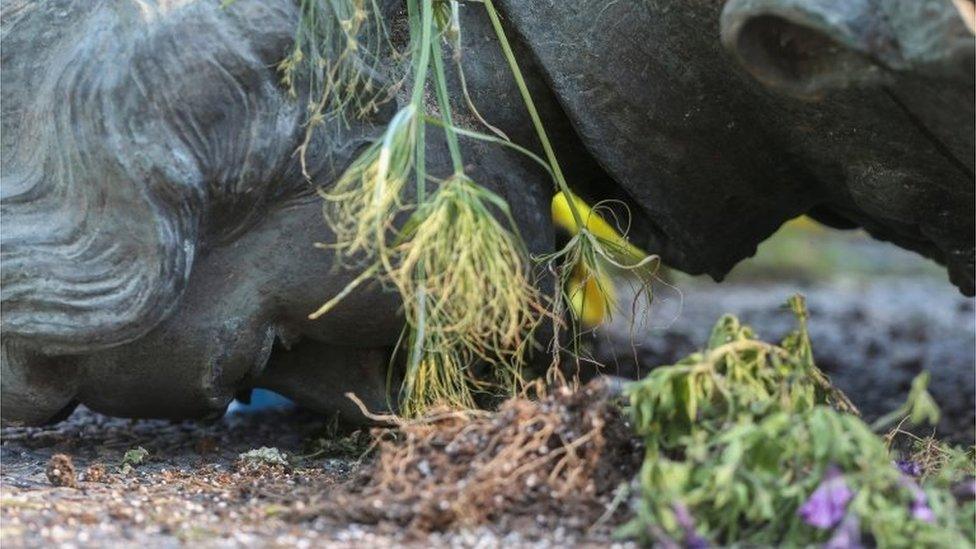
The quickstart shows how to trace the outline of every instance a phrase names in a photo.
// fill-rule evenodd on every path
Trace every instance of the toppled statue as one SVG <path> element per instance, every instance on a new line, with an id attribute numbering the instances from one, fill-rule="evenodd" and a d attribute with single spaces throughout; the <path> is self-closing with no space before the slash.
<path id="1" fill-rule="evenodd" d="M 0 13 L 2 60 L 2 361 L 0 417 L 7 424 L 42 424 L 64 418 L 79 403 L 106 414 L 132 417 L 203 418 L 221 416 L 233 397 L 254 387 L 271 388 L 314 410 L 361 418 L 359 409 L 342 395 L 353 391 L 371 411 L 387 407 L 386 371 L 403 323 L 397 297 L 376 286 L 362 285 L 329 314 L 312 322 L 307 315 L 358 275 L 312 244 L 330 241 L 315 188 L 327 187 L 396 112 L 398 95 L 371 113 L 315 133 L 301 162 L 295 152 L 304 140 L 308 96 L 289 97 L 275 68 L 291 47 L 299 14 L 292 0 L 182 1 L 75 2 L 70 0 L 9 0 Z M 932 0 L 755 0 L 705 1 L 643 0 L 638 2 L 499 0 L 533 93 L 575 190 L 589 200 L 617 199 L 633 213 L 632 240 L 678 270 L 720 278 L 787 220 L 803 213 L 833 227 L 858 228 L 945 264 L 952 282 L 970 296 L 974 291 L 974 42 L 971 2 Z M 462 4 L 463 65 L 472 101 L 488 121 L 517 143 L 534 150 L 538 144 L 484 13 L 476 4 Z M 515 151 L 475 140 L 463 144 L 473 172 L 507 201 L 531 253 L 552 252 L 555 240 L 548 214 L 552 185 L 546 172 Z M 383 2 L 392 39 L 404 25 L 399 1 Z M 432 137 L 427 153 L 430 166 L 450 166 L 442 141 Z M 450 93 L 464 106 L 460 83 Z"/>

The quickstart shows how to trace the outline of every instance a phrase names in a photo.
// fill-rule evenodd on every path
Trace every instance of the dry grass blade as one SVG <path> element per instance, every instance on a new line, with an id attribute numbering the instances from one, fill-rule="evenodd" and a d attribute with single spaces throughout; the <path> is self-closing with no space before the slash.
<path id="1" fill-rule="evenodd" d="M 384 248 L 395 217 L 404 207 L 402 193 L 411 173 L 415 159 L 418 120 L 414 106 L 408 105 L 393 118 L 381 139 L 374 143 L 352 163 L 331 188 L 319 192 L 324 199 L 323 212 L 327 224 L 335 235 L 335 243 L 321 245 L 336 250 L 341 259 L 360 258 L 388 261 Z"/>
<path id="2" fill-rule="evenodd" d="M 413 220 L 402 230 L 402 243 L 395 247 L 397 267 L 390 277 L 403 296 L 411 296 L 423 291 L 427 294 L 427 330 L 449 345 L 457 344 L 486 359 L 502 359 L 510 356 L 523 346 L 523 338 L 539 319 L 541 309 L 539 292 L 530 280 L 524 250 L 517 235 L 502 224 L 488 208 L 493 205 L 507 212 L 507 207 L 501 199 L 461 174 L 446 181 L 432 199 L 418 208 Z M 415 301 L 405 304 L 408 321 L 414 321 L 419 314 Z M 415 276 L 417 265 L 424 265 L 425 275 L 421 280 Z"/>

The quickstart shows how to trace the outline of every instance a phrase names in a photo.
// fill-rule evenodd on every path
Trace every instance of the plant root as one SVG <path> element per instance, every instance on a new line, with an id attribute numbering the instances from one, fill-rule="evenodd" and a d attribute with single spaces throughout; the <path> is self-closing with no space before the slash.
<path id="1" fill-rule="evenodd" d="M 361 476 L 324 507 L 309 510 L 307 516 L 328 515 L 365 523 L 391 522 L 417 532 L 441 531 L 458 526 L 473 526 L 521 516 L 534 516 L 556 510 L 558 515 L 577 517 L 581 532 L 599 522 L 600 526 L 612 527 L 623 520 L 612 503 L 620 485 L 628 483 L 639 467 L 642 453 L 616 400 L 612 384 L 598 379 L 575 392 L 563 388 L 537 402 L 515 397 L 505 402 L 497 412 L 470 412 L 441 409 L 400 425 L 398 431 L 377 431 L 379 441 L 376 459 Z"/>

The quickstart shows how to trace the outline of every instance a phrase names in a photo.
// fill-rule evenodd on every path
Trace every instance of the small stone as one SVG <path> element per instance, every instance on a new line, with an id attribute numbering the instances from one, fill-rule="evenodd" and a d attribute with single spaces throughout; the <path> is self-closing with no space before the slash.
<path id="1" fill-rule="evenodd" d="M 239 469 L 251 469 L 263 466 L 277 466 L 288 467 L 289 465 L 286 454 L 277 448 L 273 447 L 261 447 L 240 454 L 238 460 Z"/>

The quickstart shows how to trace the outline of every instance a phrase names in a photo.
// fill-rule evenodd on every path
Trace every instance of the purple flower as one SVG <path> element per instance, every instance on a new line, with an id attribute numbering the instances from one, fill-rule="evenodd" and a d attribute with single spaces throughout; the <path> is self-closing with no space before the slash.
<path id="1" fill-rule="evenodd" d="M 915 478 L 921 477 L 922 469 L 919 463 L 909 460 L 896 460 L 894 463 L 901 472 L 906 475 Z"/>
<path id="2" fill-rule="evenodd" d="M 931 523 L 935 521 L 935 515 L 931 508 L 928 506 L 926 498 L 924 496 L 920 499 L 918 498 L 914 499 L 911 505 L 911 511 L 912 517 L 918 520 Z"/>
<path id="3" fill-rule="evenodd" d="M 684 541 L 685 547 L 687 549 L 707 549 L 710 547 L 707 541 L 702 537 L 694 533 L 686 534 Z"/>
<path id="4" fill-rule="evenodd" d="M 862 549 L 860 523 L 859 519 L 855 513 L 849 512 L 844 517 L 841 523 L 835 530 L 831 537 L 824 546 L 824 549 Z"/>
<path id="5" fill-rule="evenodd" d="M 694 520 L 686 506 L 682 503 L 677 503 L 672 507 L 675 514 L 676 521 L 685 533 L 683 542 L 686 549 L 707 549 L 709 545 L 706 539 L 701 536 L 696 532 Z"/>
<path id="6" fill-rule="evenodd" d="M 829 529 L 836 525 L 844 516 L 847 504 L 852 499 L 853 494 L 847 485 L 840 471 L 835 467 L 830 467 L 825 473 L 823 479 L 820 484 L 799 509 L 798 513 L 807 524 L 822 529 Z"/>
<path id="7" fill-rule="evenodd" d="M 913 497 L 913 501 L 910 505 L 910 511 L 911 515 L 914 519 L 926 522 L 932 522 L 936 519 L 934 513 L 927 503 L 927 496 L 914 479 L 910 478 L 907 474 L 903 474 L 900 481 L 902 486 L 910 491 Z"/>
<path id="8" fill-rule="evenodd" d="M 679 527 L 686 532 L 695 529 L 694 521 L 688 509 L 684 504 L 679 502 L 674 504 L 672 509 L 675 515 L 676 521 Z"/>

